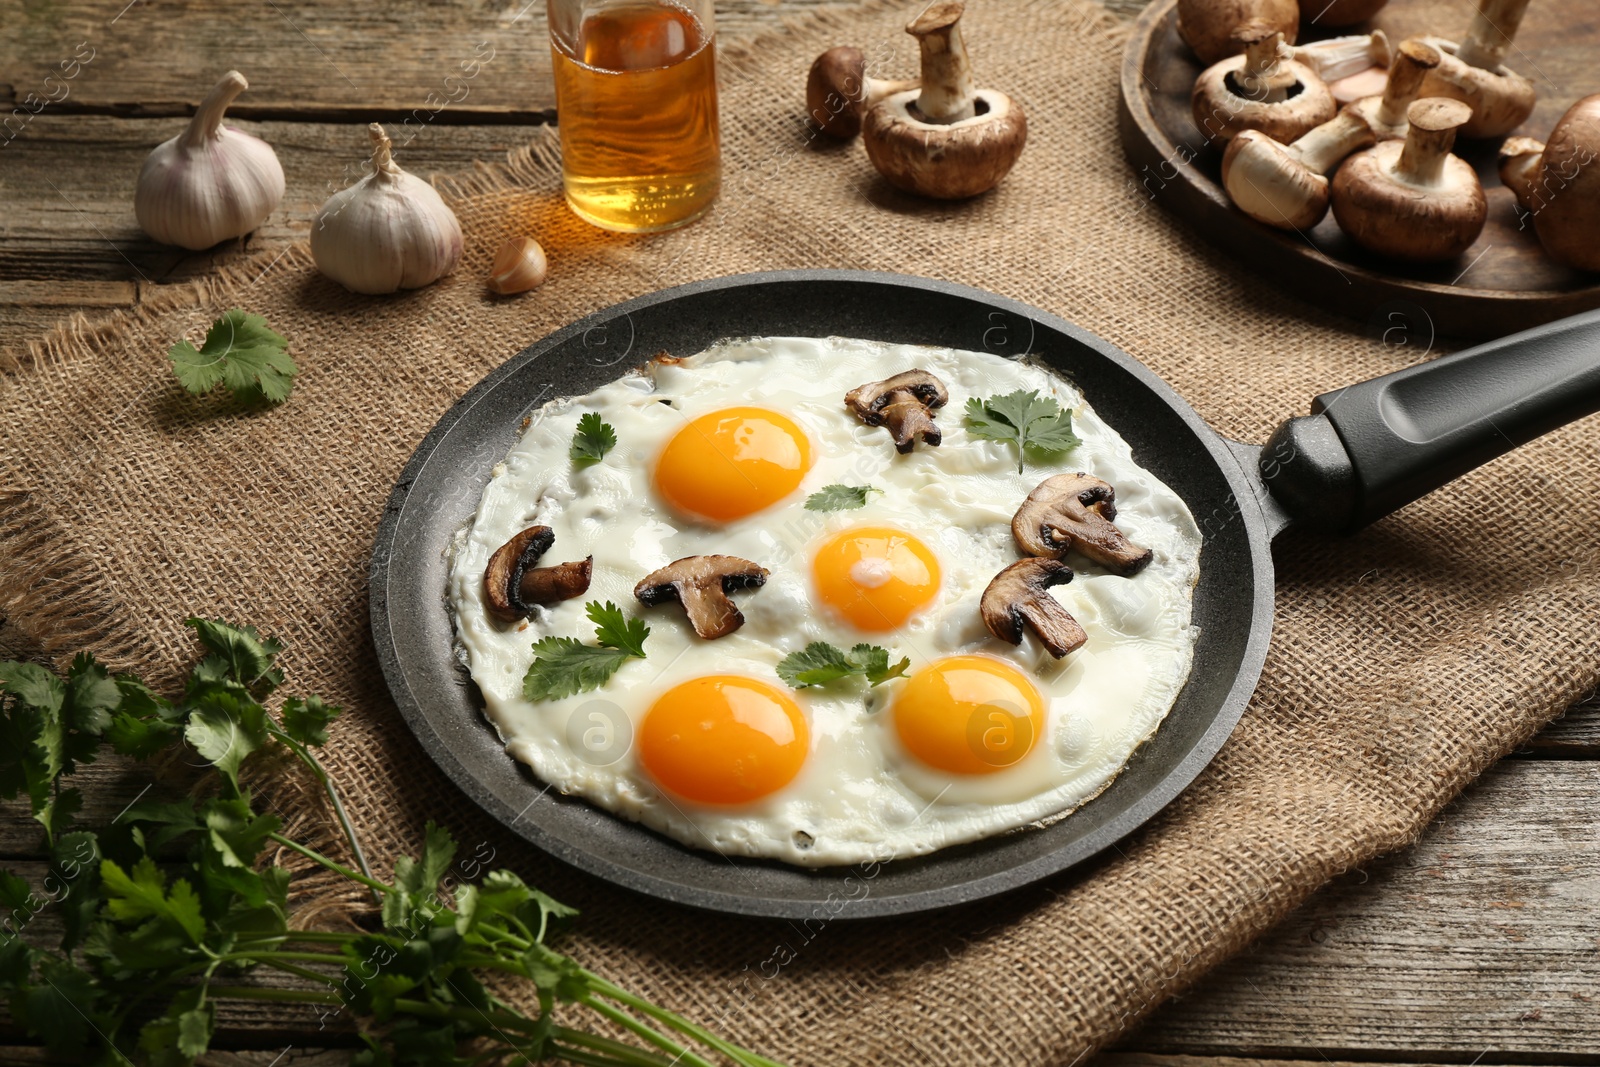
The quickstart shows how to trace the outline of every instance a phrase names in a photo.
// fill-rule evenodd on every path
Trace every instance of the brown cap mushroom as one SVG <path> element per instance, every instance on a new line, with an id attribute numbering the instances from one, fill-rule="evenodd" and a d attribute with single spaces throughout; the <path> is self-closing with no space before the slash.
<path id="1" fill-rule="evenodd" d="M 1382 94 L 1361 99 L 1349 105 L 1366 120 L 1379 140 L 1404 140 L 1408 129 L 1407 115 L 1410 105 L 1419 98 L 1427 75 L 1441 63 L 1441 52 L 1420 39 L 1408 39 L 1400 44 L 1396 50 Z"/>
<path id="2" fill-rule="evenodd" d="M 1113 524 L 1116 515 L 1114 487 L 1102 480 L 1081 472 L 1055 475 L 1038 484 L 1014 515 L 1011 528 L 1017 545 L 1024 554 L 1041 557 L 1061 557 L 1073 549 L 1122 576 L 1131 577 L 1150 563 L 1152 551 L 1135 545 Z"/>
<path id="3" fill-rule="evenodd" d="M 1048 590 L 1052 586 L 1064 584 L 1073 579 L 1073 572 L 1067 564 L 1055 558 L 1028 558 L 1009 565 L 989 583 L 980 601 L 980 613 L 989 631 L 997 638 L 1013 645 L 1021 644 L 1024 625 L 1032 628 L 1042 644 L 1057 660 L 1082 646 L 1087 641 L 1087 634 L 1076 620 Z"/>
<path id="4" fill-rule="evenodd" d="M 808 117 L 814 126 L 827 135 L 842 140 L 852 139 L 860 132 L 862 115 L 885 97 L 917 87 L 916 80 L 888 80 L 873 78 L 866 74 L 866 57 L 860 49 L 848 46 L 839 46 L 822 53 L 814 62 L 808 75 L 806 90 Z"/>
<path id="5" fill-rule="evenodd" d="M 1259 21 L 1282 34 L 1289 43 L 1295 40 L 1300 22 L 1298 0 L 1178 0 L 1176 26 L 1178 34 L 1204 65 L 1211 65 L 1243 51 L 1244 44 L 1233 36 L 1236 29 L 1248 22 Z"/>
<path id="6" fill-rule="evenodd" d="M 729 555 L 704 555 L 681 558 L 649 574 L 634 587 L 634 595 L 644 606 L 651 607 L 672 601 L 681 602 L 697 636 L 708 640 L 723 637 L 737 630 L 745 618 L 727 594 L 744 589 L 760 588 L 770 572 L 751 561 Z"/>
<path id="7" fill-rule="evenodd" d="M 846 395 L 845 403 L 867 426 L 887 426 L 893 438 L 900 454 L 911 453 L 918 436 L 929 446 L 938 446 L 942 440 L 942 432 L 935 422 L 933 412 L 948 402 L 948 390 L 939 378 L 924 369 L 913 369 L 880 381 L 863 384 Z"/>
<path id="8" fill-rule="evenodd" d="M 864 143 L 873 166 L 894 186 L 905 191 L 937 199 L 959 199 L 978 195 L 996 185 L 1012 168 L 1026 143 L 1027 123 L 1021 108 L 1001 91 L 975 88 L 958 22 L 964 10 L 961 0 L 936 0 L 906 26 L 907 32 L 919 39 L 921 63 L 920 88 L 891 95 L 866 112 L 862 122 Z"/>
<path id="9" fill-rule="evenodd" d="M 1361 114 L 1349 108 L 1286 147 L 1258 130 L 1244 130 L 1228 144 L 1222 166 L 1223 184 L 1233 202 L 1243 213 L 1264 224 L 1282 229 L 1307 230 L 1318 224 L 1327 212 L 1331 190 L 1326 174 L 1351 153 L 1376 142 L 1372 128 Z"/>
<path id="10" fill-rule="evenodd" d="M 1235 31 L 1235 37 L 1245 48 L 1244 55 L 1227 58 L 1207 68 L 1196 81 L 1190 97 L 1194 124 L 1207 139 L 1225 143 L 1246 129 L 1256 129 L 1286 145 L 1333 118 L 1338 108 L 1325 83 L 1311 68 L 1288 57 L 1283 34 L 1262 21 L 1252 21 Z"/>
<path id="11" fill-rule="evenodd" d="M 1462 137 L 1503 137 L 1529 118 L 1537 100 L 1533 83 L 1503 64 L 1526 9 L 1529 0 L 1477 0 L 1473 21 L 1464 40 L 1458 43 L 1433 36 L 1424 39 L 1442 52 L 1441 64 L 1427 75 L 1422 94 L 1460 100 L 1472 108 L 1471 118 L 1460 128 Z"/>
<path id="12" fill-rule="evenodd" d="M 521 618 L 531 613 L 534 605 L 545 605 L 577 597 L 587 591 L 591 580 L 592 558 L 541 568 L 535 567 L 539 559 L 554 543 L 554 534 L 550 527 L 541 525 L 525 529 L 509 540 L 492 555 L 485 569 L 484 586 L 487 605 L 493 614 L 507 620 Z"/>
<path id="13" fill-rule="evenodd" d="M 1577 101 L 1557 122 L 1546 145 L 1530 138 L 1512 138 L 1501 148 L 1501 178 L 1531 215 L 1535 231 L 1550 257 L 1577 270 L 1600 271 L 1600 134 L 1600 93 Z"/>
<path id="14" fill-rule="evenodd" d="M 1470 108 L 1457 100 L 1429 97 L 1412 104 L 1408 112 L 1409 130 L 1406 140 L 1381 143 L 1346 160 L 1332 182 L 1332 208 L 1338 224 L 1354 241 L 1374 253 L 1411 262 L 1433 262 L 1451 259 L 1470 247 L 1482 231 L 1487 215 L 1487 203 L 1473 167 L 1451 153 L 1456 131 L 1470 117 Z"/>

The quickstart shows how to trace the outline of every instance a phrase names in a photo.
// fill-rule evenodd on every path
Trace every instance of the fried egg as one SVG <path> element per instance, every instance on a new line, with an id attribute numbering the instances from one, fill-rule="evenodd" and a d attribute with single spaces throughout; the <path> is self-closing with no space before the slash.
<path id="1" fill-rule="evenodd" d="M 490 479 L 473 520 L 454 542 L 448 591 L 461 656 L 509 753 L 551 786 L 693 847 L 814 867 L 912 856 L 1061 818 L 1103 790 L 1166 716 L 1189 674 L 1197 635 L 1190 618 L 1202 536 L 1180 497 L 1135 461 L 1126 442 L 1099 418 L 1073 386 L 1042 367 L 983 353 L 842 339 L 768 338 L 727 342 L 684 360 L 654 362 L 586 395 L 545 404 Z M 1016 509 L 1043 479 L 1082 470 L 1115 486 L 1118 527 L 1154 558 L 1130 579 L 1069 553 L 1074 580 L 1050 590 L 1089 634 L 1086 645 L 1058 661 L 1030 633 L 1015 647 L 989 634 L 978 606 L 989 580 L 1019 557 L 1009 524 Z M 628 659 L 601 689 L 532 703 L 522 693 L 535 642 L 552 635 L 595 643 L 586 602 L 609 601 L 651 626 L 644 659 Z M 685 556 L 735 555 L 768 569 L 764 586 L 731 593 L 746 621 L 717 641 L 698 638 L 678 603 L 645 608 L 632 593 L 643 576 Z M 492 553 L 531 525 L 550 526 L 556 540 L 540 564 L 594 557 L 588 593 L 505 623 L 486 604 L 483 574 Z M 1068 409 L 1081 444 L 1064 454 L 1029 458 L 1019 474 L 1016 446 L 971 435 L 961 419 L 966 399 L 1034 389 Z M 886 429 L 866 425 L 842 403 L 850 389 L 916 367 L 940 377 L 950 401 L 935 413 L 943 443 L 898 454 Z M 905 673 L 873 688 L 861 677 L 793 689 L 776 673 L 779 662 L 819 640 L 846 650 L 864 642 L 910 661 Z M 599 463 L 575 464 L 568 455 L 579 418 L 593 411 L 615 430 L 617 443 Z M 872 488 L 859 509 L 809 511 L 807 498 L 830 485 Z"/>

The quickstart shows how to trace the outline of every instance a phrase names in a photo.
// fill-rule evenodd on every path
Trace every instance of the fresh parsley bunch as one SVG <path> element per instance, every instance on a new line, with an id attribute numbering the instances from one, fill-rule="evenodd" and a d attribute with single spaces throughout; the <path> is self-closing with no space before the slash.
<path id="1" fill-rule="evenodd" d="M 0 903 L 9 919 L 0 942 L 0 986 L 15 1022 L 59 1055 L 105 1064 L 186 1067 L 210 1047 L 220 1004 L 229 1001 L 302 1003 L 353 1016 L 366 1047 L 352 1059 L 360 1067 L 508 1065 L 552 1058 L 599 1067 L 711 1067 L 707 1053 L 746 1067 L 779 1067 L 625 991 L 550 946 L 559 926 L 575 913 L 506 870 L 492 870 L 476 881 L 455 879 L 455 844 L 445 831 L 429 823 L 421 859 L 399 858 L 387 882 L 371 871 L 333 783 L 316 755 L 340 709 L 311 696 L 267 704 L 284 677 L 273 664 L 281 646 L 249 628 L 190 618 L 205 653 L 177 698 L 168 700 L 131 676 L 112 676 L 89 655 L 77 656 L 63 677 L 31 663 L 0 662 L 0 796 L 25 795 L 50 844 L 52 864 L 48 902 L 21 876 L 0 871 Z M 182 741 L 206 761 L 215 793 L 173 802 L 137 800 L 108 825 L 92 831 L 74 826 L 82 797 L 61 781 L 105 749 L 148 760 Z M 300 762 L 325 790 L 350 847 L 356 870 L 283 834 L 279 818 L 259 810 L 240 776 L 245 765 L 273 756 Z M 365 930 L 327 931 L 291 927 L 287 902 L 292 873 L 263 856 L 281 848 L 372 892 L 382 905 Z M 534 983 L 539 1009 L 526 1014 L 490 991 L 484 980 L 495 973 Z M 571 1005 L 594 1013 L 640 1041 L 636 1045 L 565 1024 Z M 59 910 L 63 933 L 52 948 L 24 936 L 29 921 L 46 906 Z"/>

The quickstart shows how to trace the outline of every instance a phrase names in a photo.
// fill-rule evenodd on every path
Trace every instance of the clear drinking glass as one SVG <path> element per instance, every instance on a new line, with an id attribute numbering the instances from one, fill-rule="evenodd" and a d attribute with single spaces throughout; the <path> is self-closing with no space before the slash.
<path id="1" fill-rule="evenodd" d="M 627 232 L 649 232 L 673 228 L 698 218 L 709 208 L 720 187 L 720 154 L 712 0 L 548 0 L 549 26 L 555 81 L 564 186 L 567 202 L 580 217 L 604 229 Z"/>

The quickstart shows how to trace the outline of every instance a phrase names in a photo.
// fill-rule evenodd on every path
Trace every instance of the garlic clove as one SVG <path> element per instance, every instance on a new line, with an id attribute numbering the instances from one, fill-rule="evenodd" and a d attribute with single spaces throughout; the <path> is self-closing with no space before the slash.
<path id="1" fill-rule="evenodd" d="M 547 275 L 547 258 L 539 242 L 530 236 L 507 239 L 496 254 L 487 283 L 489 289 L 498 294 L 509 295 L 531 290 L 543 284 Z"/>
<path id="2" fill-rule="evenodd" d="M 248 234 L 259 226 L 280 203 L 285 191 L 284 172 L 272 148 L 265 142 L 238 129 L 220 125 L 227 107 L 249 85 L 238 71 L 227 71 L 202 101 L 186 130 L 158 146 L 144 161 L 137 183 L 134 206 L 139 225 L 153 240 L 194 250 L 206 249 L 222 241 Z"/>
<path id="3" fill-rule="evenodd" d="M 320 272 L 352 291 L 365 294 L 383 294 L 425 286 L 455 270 L 463 250 L 463 237 L 459 221 L 431 184 L 402 170 L 392 159 L 392 144 L 379 123 L 368 126 L 374 147 L 371 173 L 330 197 L 315 216 L 310 243 L 313 258 Z"/>

